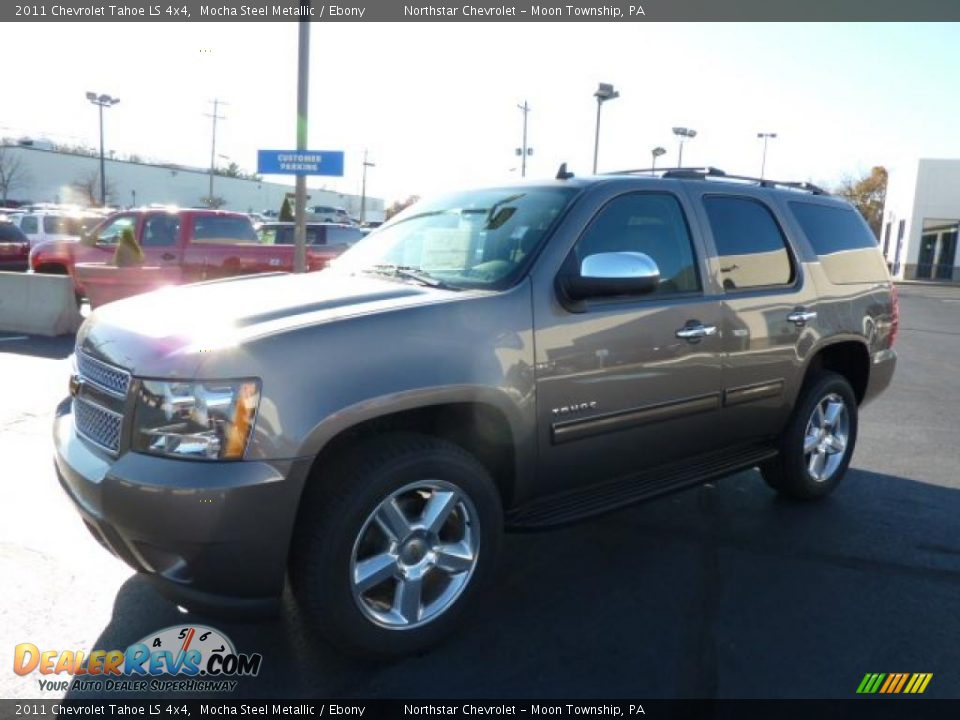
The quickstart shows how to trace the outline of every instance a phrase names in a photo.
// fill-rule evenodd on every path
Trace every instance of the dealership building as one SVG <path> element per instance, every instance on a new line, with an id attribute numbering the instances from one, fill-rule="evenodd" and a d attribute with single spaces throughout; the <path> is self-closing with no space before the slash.
<path id="1" fill-rule="evenodd" d="M 960 257 L 957 252 L 958 234 L 960 227 L 960 159 L 921 159 L 912 165 L 892 169 L 889 176 L 881 235 L 881 246 L 894 276 L 899 279 L 935 280 L 960 282 Z"/>
<path id="2" fill-rule="evenodd" d="M 18 163 L 18 178 L 7 191 L 8 200 L 35 203 L 57 203 L 89 205 L 91 196 L 99 198 L 99 157 L 68 153 L 35 146 L 7 145 L 3 147 L 6 164 Z M 105 163 L 108 196 L 107 204 L 116 207 L 156 204 L 190 207 L 201 206 L 209 194 L 210 175 L 207 170 L 171 164 L 157 164 L 106 158 Z M 292 177 L 291 184 L 215 175 L 213 196 L 222 199 L 221 208 L 246 212 L 279 211 L 286 195 L 293 192 Z M 309 206 L 343 207 L 354 217 L 360 218 L 361 196 L 308 187 Z M 383 221 L 384 203 L 382 198 L 366 197 L 365 216 L 367 221 Z"/>

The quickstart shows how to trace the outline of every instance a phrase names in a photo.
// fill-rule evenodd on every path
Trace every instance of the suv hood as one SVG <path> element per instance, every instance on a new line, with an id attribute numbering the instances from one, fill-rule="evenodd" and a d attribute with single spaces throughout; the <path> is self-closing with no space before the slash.
<path id="1" fill-rule="evenodd" d="M 319 272 L 300 275 L 282 274 L 231 279 L 163 289 L 106 305 L 96 310 L 84 324 L 77 336 L 77 347 L 94 356 L 142 375 L 156 374 L 165 376 L 190 377 L 197 368 L 203 354 L 240 345 L 247 340 L 296 328 L 339 320 L 356 315 L 395 310 L 413 306 L 460 299 L 477 292 L 440 290 L 409 283 L 366 276 L 347 276 L 331 272 Z"/>

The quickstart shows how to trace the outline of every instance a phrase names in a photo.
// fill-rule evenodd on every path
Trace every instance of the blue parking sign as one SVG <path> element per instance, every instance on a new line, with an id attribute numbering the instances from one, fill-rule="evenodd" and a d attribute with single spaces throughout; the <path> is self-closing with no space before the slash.
<path id="1" fill-rule="evenodd" d="M 258 150 L 258 174 L 265 174 L 343 176 L 344 160 L 344 151 L 294 150 Z"/>

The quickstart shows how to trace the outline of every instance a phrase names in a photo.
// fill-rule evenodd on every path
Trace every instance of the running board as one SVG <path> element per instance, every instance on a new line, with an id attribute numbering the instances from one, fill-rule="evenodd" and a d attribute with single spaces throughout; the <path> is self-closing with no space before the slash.
<path id="1" fill-rule="evenodd" d="M 506 517 L 507 526 L 514 529 L 537 529 L 560 525 L 619 509 L 633 504 L 747 469 L 776 456 L 777 450 L 769 445 L 752 445 L 732 452 L 728 450 L 703 456 L 696 460 L 673 463 L 634 475 L 559 493 L 539 499 L 511 510 Z"/>

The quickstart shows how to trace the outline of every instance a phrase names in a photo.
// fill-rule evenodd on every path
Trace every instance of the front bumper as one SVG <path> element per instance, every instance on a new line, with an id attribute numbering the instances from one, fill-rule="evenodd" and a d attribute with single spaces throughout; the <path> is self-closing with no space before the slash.
<path id="1" fill-rule="evenodd" d="M 77 437 L 70 399 L 58 406 L 54 425 L 55 465 L 59 480 L 95 538 L 134 569 L 147 575 L 168 598 L 194 611 L 248 615 L 275 610 L 284 586 L 288 550 L 302 486 L 310 465 L 306 460 L 280 461 L 203 462 L 165 458 L 129 452 L 113 459 Z"/>

